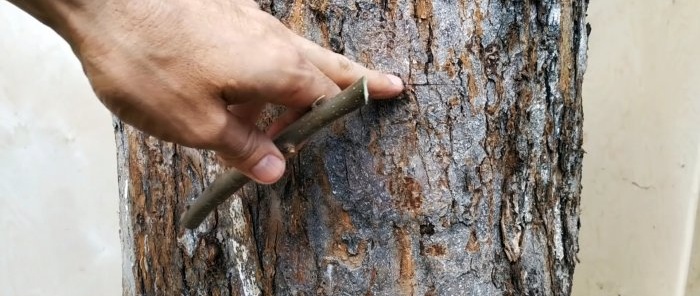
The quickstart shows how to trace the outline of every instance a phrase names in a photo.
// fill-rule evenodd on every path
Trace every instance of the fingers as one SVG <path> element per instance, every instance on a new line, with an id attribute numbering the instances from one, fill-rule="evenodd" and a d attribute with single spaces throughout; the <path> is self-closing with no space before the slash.
<path id="1" fill-rule="evenodd" d="M 209 130 L 204 129 L 204 143 L 205 148 L 215 150 L 224 163 L 234 167 L 258 183 L 268 184 L 276 182 L 284 173 L 285 163 L 283 156 L 268 136 L 256 128 L 254 124 L 248 123 L 225 110 L 221 110 L 220 114 L 212 115 L 208 118 L 219 118 Z"/>
<path id="2" fill-rule="evenodd" d="M 285 106 L 289 108 L 305 110 L 311 107 L 312 103 L 322 96 L 333 97 L 341 91 L 337 84 L 317 68 L 308 60 L 299 53 L 295 53 L 291 50 L 272 50 L 275 52 L 265 55 L 266 69 L 262 70 L 263 67 L 258 67 L 258 72 L 236 72 L 231 74 L 232 77 L 243 77 L 240 83 L 233 83 L 222 90 L 220 97 L 229 104 L 236 105 L 254 102 L 266 102 Z"/>
<path id="3" fill-rule="evenodd" d="M 367 77 L 368 81 L 368 89 L 372 98 L 378 99 L 395 97 L 400 94 L 403 89 L 403 83 L 400 78 L 395 76 L 368 69 L 350 60 L 344 56 L 330 51 L 307 39 L 292 33 L 292 39 L 295 44 L 313 64 L 338 85 L 342 88 L 349 86 L 363 76 Z"/>
<path id="4" fill-rule="evenodd" d="M 337 84 L 305 58 L 299 55 L 298 61 L 285 69 L 280 69 L 279 83 L 276 87 L 277 91 L 273 89 L 266 99 L 269 102 L 286 106 L 290 108 L 307 110 L 319 97 L 325 96 L 329 98 L 334 96 L 341 91 Z"/>

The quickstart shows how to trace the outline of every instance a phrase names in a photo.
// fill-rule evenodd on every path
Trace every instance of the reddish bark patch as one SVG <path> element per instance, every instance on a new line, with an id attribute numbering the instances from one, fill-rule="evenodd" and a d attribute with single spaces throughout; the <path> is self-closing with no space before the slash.
<path id="1" fill-rule="evenodd" d="M 411 244 L 411 237 L 407 230 L 399 228 L 395 228 L 395 235 L 398 243 L 399 273 L 399 285 L 403 295 L 414 295 L 415 277 L 415 265 L 413 259 Z"/>
<path id="2" fill-rule="evenodd" d="M 455 57 L 455 53 L 454 49 L 449 49 L 448 54 L 447 60 L 446 60 L 442 70 L 446 72 L 452 80 L 456 77 L 457 72 L 454 61 Z"/>
<path id="3" fill-rule="evenodd" d="M 473 5 L 478 8 L 473 10 L 474 11 L 473 20 L 476 27 L 475 30 L 475 34 L 478 38 L 480 41 L 484 34 L 482 25 L 483 17 L 482 11 L 479 7 L 481 6 L 480 0 L 475 0 Z"/>
<path id="4" fill-rule="evenodd" d="M 398 0 L 391 0 L 387 1 L 387 7 L 388 15 L 390 20 L 394 20 L 396 19 L 396 15 L 398 8 Z"/>
<path id="5" fill-rule="evenodd" d="M 433 8 L 432 5 L 432 1 L 426 0 L 418 0 L 415 4 L 415 9 L 416 17 L 423 20 L 428 19 L 432 17 Z"/>
<path id="6" fill-rule="evenodd" d="M 358 242 L 357 245 L 353 246 L 354 250 L 351 251 L 346 238 L 348 235 L 352 235 L 356 230 L 352 222 L 350 214 L 337 206 L 329 216 L 335 218 L 333 226 L 333 238 L 331 242 L 330 251 L 331 255 L 345 264 L 354 268 L 360 267 L 366 255 L 367 247 L 367 242 L 363 240 Z"/>
<path id="7" fill-rule="evenodd" d="M 370 282 L 367 290 L 365 294 L 365 296 L 370 296 L 374 295 L 372 292 L 372 288 L 376 282 L 377 272 L 376 268 L 372 268 L 370 275 Z"/>
<path id="8" fill-rule="evenodd" d="M 465 250 L 471 253 L 474 253 L 479 251 L 480 250 L 480 246 L 475 232 L 473 231 L 472 230 L 470 237 L 470 238 L 465 248 Z"/>
<path id="9" fill-rule="evenodd" d="M 563 0 L 561 6 L 561 10 L 560 27 L 563 31 L 560 36 L 559 45 L 559 52 L 561 59 L 560 63 L 559 88 L 566 102 L 571 104 L 572 98 L 571 92 L 568 91 L 571 85 L 571 79 L 573 75 L 571 73 L 572 68 L 567 65 L 577 65 L 573 58 L 574 54 L 572 50 L 573 46 L 573 29 L 574 27 L 572 17 L 572 0 Z"/>
<path id="10" fill-rule="evenodd" d="M 447 251 L 446 247 L 442 245 L 438 244 L 434 244 L 424 248 L 424 252 L 423 250 L 424 255 L 433 256 L 442 256 L 446 255 Z"/>
<path id="11" fill-rule="evenodd" d="M 291 30 L 298 34 L 302 35 L 305 30 L 306 24 L 304 16 L 305 15 L 304 6 L 304 0 L 295 0 L 292 7 L 290 16 L 287 20 L 287 24 Z"/>
<path id="12" fill-rule="evenodd" d="M 413 178 L 405 176 L 404 177 L 396 176 L 389 181 L 389 190 L 394 197 L 399 208 L 410 212 L 416 214 L 419 212 L 422 204 L 423 196 L 422 186 Z"/>

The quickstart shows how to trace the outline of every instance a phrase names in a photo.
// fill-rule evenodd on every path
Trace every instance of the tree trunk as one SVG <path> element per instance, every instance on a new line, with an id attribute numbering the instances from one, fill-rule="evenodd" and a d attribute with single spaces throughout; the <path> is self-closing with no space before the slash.
<path id="1" fill-rule="evenodd" d="M 124 295 L 570 295 L 578 243 L 582 142 L 581 85 L 586 62 L 587 34 L 585 19 L 587 0 L 461 1 L 434 0 L 334 1 L 316 0 L 264 1 L 260 5 L 306 37 L 373 68 L 399 74 L 408 84 L 402 100 L 375 102 L 318 133 L 295 158 L 290 160 L 285 178 L 273 186 L 249 185 L 224 204 L 193 232 L 178 226 L 178 218 L 188 204 L 220 171 L 212 154 L 161 142 L 117 121 L 115 125 L 118 146 L 121 230 L 124 256 Z"/>

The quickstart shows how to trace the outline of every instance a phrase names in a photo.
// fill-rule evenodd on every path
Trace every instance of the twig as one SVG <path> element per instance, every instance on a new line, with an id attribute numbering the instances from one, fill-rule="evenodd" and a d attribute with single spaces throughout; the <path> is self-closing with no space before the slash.
<path id="1" fill-rule="evenodd" d="M 298 146 L 314 133 L 337 119 L 367 104 L 368 96 L 366 77 L 365 76 L 331 99 L 319 98 L 309 112 L 283 130 L 274 141 L 276 145 L 286 157 L 295 154 Z M 229 170 L 214 180 L 194 202 L 190 205 L 181 218 L 181 223 L 188 229 L 195 229 L 218 205 L 222 203 L 251 180 L 237 170 Z"/>

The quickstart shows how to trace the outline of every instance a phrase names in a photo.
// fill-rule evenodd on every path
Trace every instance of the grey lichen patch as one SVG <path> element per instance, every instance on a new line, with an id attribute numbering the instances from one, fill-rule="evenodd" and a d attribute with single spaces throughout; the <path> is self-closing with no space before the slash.
<path id="1" fill-rule="evenodd" d="M 178 245 L 182 248 L 187 256 L 191 258 L 194 256 L 194 252 L 196 247 L 197 239 L 194 233 L 194 231 L 190 230 L 186 230 L 178 237 L 177 242 L 178 240 Z"/>

